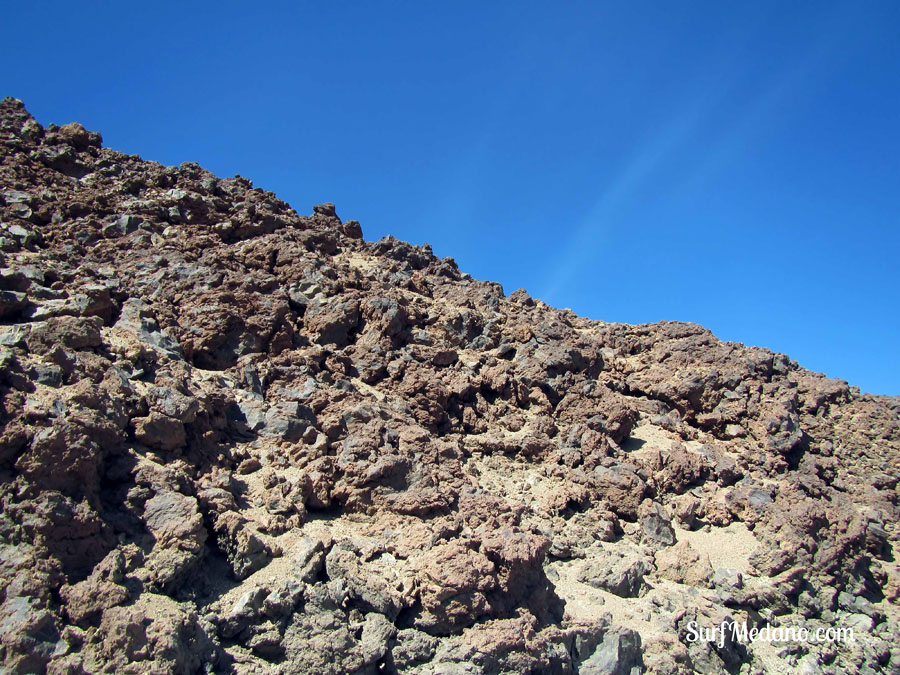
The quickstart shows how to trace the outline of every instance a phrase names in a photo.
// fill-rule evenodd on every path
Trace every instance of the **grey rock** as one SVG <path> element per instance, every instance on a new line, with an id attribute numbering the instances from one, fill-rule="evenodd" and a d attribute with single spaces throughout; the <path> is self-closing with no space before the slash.
<path id="1" fill-rule="evenodd" d="M 295 401 L 285 401 L 272 406 L 266 414 L 265 422 L 262 434 L 290 441 L 299 440 L 311 423 L 315 421 L 315 417 L 311 409 Z"/>
<path id="2" fill-rule="evenodd" d="M 860 613 L 850 614 L 843 619 L 842 624 L 845 627 L 853 629 L 855 635 L 859 634 L 864 635 L 870 634 L 874 626 L 874 622 L 871 616 Z"/>
<path id="3" fill-rule="evenodd" d="M 263 606 L 263 603 L 269 595 L 269 591 L 264 588 L 256 588 L 247 591 L 239 597 L 229 613 L 229 616 L 255 616 Z"/>
<path id="4" fill-rule="evenodd" d="M 654 502 L 649 512 L 642 516 L 641 523 L 642 541 L 651 545 L 672 546 L 675 542 L 675 533 L 671 523 L 671 519 L 662 505 Z"/>
<path id="5" fill-rule="evenodd" d="M 748 496 L 748 501 L 751 506 L 758 508 L 765 506 L 773 502 L 771 491 L 760 489 L 751 489 Z"/>
<path id="6" fill-rule="evenodd" d="M 6 204 L 32 204 L 34 199 L 29 193 L 13 190 L 2 192 L 2 196 Z"/>
<path id="7" fill-rule="evenodd" d="M 7 226 L 6 231 L 12 236 L 18 239 L 23 240 L 27 238 L 31 233 L 31 232 L 22 226 L 17 224 L 12 224 Z"/>
<path id="8" fill-rule="evenodd" d="M 310 408 L 295 401 L 283 401 L 271 406 L 267 406 L 260 396 L 238 400 L 236 404 L 238 409 L 233 418 L 235 423 L 246 425 L 247 430 L 267 437 L 295 441 L 299 440 L 315 420 L 315 416 Z"/>
<path id="9" fill-rule="evenodd" d="M 14 647 L 15 651 L 6 659 L 6 665 L 13 666 L 8 672 L 18 673 L 43 672 L 49 660 L 54 656 L 66 653 L 66 643 L 61 640 L 56 623 L 52 614 L 41 607 L 36 599 L 26 596 L 13 596 L 8 598 L 0 606 L 0 633 L 5 648 Z"/>
<path id="10" fill-rule="evenodd" d="M 325 544 L 321 540 L 309 537 L 303 537 L 297 546 L 295 556 L 293 561 L 295 573 L 300 580 L 307 583 L 313 583 L 317 578 L 324 567 L 326 551 Z"/>
<path id="11" fill-rule="evenodd" d="M 362 630 L 360 647 L 363 653 L 364 660 L 368 663 L 376 662 L 387 653 L 390 639 L 395 635 L 396 629 L 392 623 L 381 614 L 372 612 L 366 615 L 365 621 Z"/>
<path id="12" fill-rule="evenodd" d="M 808 654 L 800 659 L 799 660 L 796 667 L 796 672 L 800 675 L 823 675 L 825 671 L 822 668 L 818 658 L 815 654 Z"/>
<path id="13" fill-rule="evenodd" d="M 581 675 L 637 675 L 643 672 L 642 652 L 640 635 L 636 631 L 626 628 L 618 628 L 607 631 L 602 640 L 590 657 L 580 664 L 578 671 Z"/>
<path id="14" fill-rule="evenodd" d="M 37 383 L 53 387 L 57 387 L 62 386 L 64 374 L 62 368 L 55 364 L 36 364 L 32 370 L 31 376 Z"/>
<path id="15" fill-rule="evenodd" d="M 582 563 L 578 573 L 578 579 L 590 585 L 610 592 L 621 597 L 637 597 L 645 587 L 644 576 L 654 568 L 648 558 L 634 551 L 621 551 L 613 549 L 604 549 L 597 557 L 586 560 Z"/>
<path id="16" fill-rule="evenodd" d="M 344 545 L 336 545 L 326 557 L 326 570 L 330 580 L 343 582 L 347 598 L 357 603 L 365 610 L 374 611 L 394 619 L 407 604 L 405 600 L 393 586 L 373 569 L 364 564 L 354 551 Z"/>
<path id="17" fill-rule="evenodd" d="M 183 583 L 196 569 L 203 555 L 207 535 L 195 498 L 170 491 L 163 491 L 151 498 L 145 506 L 144 517 L 147 529 L 154 539 L 154 546 L 147 559 L 147 567 L 151 573 L 149 578 L 162 590 L 172 589 Z"/>
<path id="18" fill-rule="evenodd" d="M 712 582 L 714 587 L 724 589 L 739 589 L 743 588 L 743 576 L 739 571 L 728 568 L 715 568 L 713 572 Z"/>
<path id="19" fill-rule="evenodd" d="M 859 595 L 853 595 L 843 590 L 838 597 L 838 605 L 840 608 L 850 612 L 864 615 L 870 617 L 877 623 L 883 618 L 884 614 L 867 599 Z"/>
<path id="20" fill-rule="evenodd" d="M 125 235 L 136 231 L 143 222 L 143 218 L 141 216 L 130 214 L 119 215 L 112 223 L 105 226 L 102 231 L 105 236 Z"/>
<path id="21" fill-rule="evenodd" d="M 436 353 L 432 358 L 432 363 L 437 366 L 442 367 L 451 365 L 458 360 L 458 354 L 456 350 L 443 350 Z"/>
<path id="22" fill-rule="evenodd" d="M 26 293 L 7 290 L 0 290 L 0 319 L 17 313 L 23 309 L 28 303 L 28 298 Z"/>
<path id="23" fill-rule="evenodd" d="M 44 273 L 37 267 L 33 265 L 23 265 L 15 268 L 8 268 L 0 269 L 0 287 L 11 290 L 18 291 L 26 291 L 33 285 L 42 286 L 44 283 Z"/>
<path id="24" fill-rule="evenodd" d="M 304 592 L 303 585 L 295 579 L 287 579 L 276 585 L 265 599 L 261 607 L 262 613 L 274 620 L 278 620 L 291 614 L 303 596 Z"/>
<path id="25" fill-rule="evenodd" d="M 414 629 L 404 629 L 397 632 L 391 643 L 389 658 L 389 663 L 395 670 L 402 672 L 432 659 L 440 641 L 436 638 L 422 631 Z"/>
<path id="26" fill-rule="evenodd" d="M 190 423 L 195 420 L 200 407 L 199 402 L 196 398 L 184 394 L 171 387 L 163 387 L 156 386 L 148 388 L 147 399 L 151 409 L 183 423 Z"/>
<path id="27" fill-rule="evenodd" d="M 29 332 L 29 326 L 20 324 L 14 324 L 6 326 L 0 326 L 0 346 L 11 347 L 24 346 L 26 338 Z"/>
<path id="28" fill-rule="evenodd" d="M 114 326 L 119 329 L 134 333 L 140 341 L 145 343 L 162 353 L 173 359 L 183 360 L 183 354 L 180 343 L 165 331 L 160 329 L 152 313 L 144 302 L 135 298 L 123 302 L 119 319 Z"/>

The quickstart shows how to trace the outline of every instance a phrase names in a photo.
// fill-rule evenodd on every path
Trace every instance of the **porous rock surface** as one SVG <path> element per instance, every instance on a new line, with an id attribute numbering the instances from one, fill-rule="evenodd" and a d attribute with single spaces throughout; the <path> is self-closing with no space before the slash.
<path id="1" fill-rule="evenodd" d="M 698 325 L 671 322 L 634 326 L 588 320 L 459 272 L 454 262 L 392 238 L 367 243 L 357 221 L 342 222 L 329 203 L 304 216 L 242 177 L 220 179 L 190 162 L 171 168 L 103 148 L 100 135 L 75 124 L 42 128 L 16 99 L 4 99 L 0 111 L 0 668 L 5 673 L 475 673 L 900 672 L 897 546 L 900 404 L 803 369 L 783 355 L 719 340 Z M 689 623 L 713 626 L 726 619 L 778 626 L 853 626 L 853 643 L 797 644 L 691 642 Z"/>

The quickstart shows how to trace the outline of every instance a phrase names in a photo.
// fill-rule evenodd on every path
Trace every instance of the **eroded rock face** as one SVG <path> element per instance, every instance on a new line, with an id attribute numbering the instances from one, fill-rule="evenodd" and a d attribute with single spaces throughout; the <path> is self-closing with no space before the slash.
<path id="1" fill-rule="evenodd" d="M 461 273 L 452 261 L 392 238 L 366 243 L 356 221 L 341 222 L 333 204 L 320 204 L 306 217 L 242 177 L 220 179 L 192 163 L 170 168 L 103 148 L 100 135 L 75 125 L 41 127 L 17 100 L 5 99 L 0 108 L 0 659 L 9 673 L 454 673 L 767 672 L 872 672 L 900 670 L 896 552 L 900 471 L 900 404 L 804 370 L 781 354 L 719 341 L 698 325 L 673 323 L 633 326 L 590 321 Z M 689 640 L 691 620 L 710 627 L 725 619 L 816 627 L 853 626 L 856 641 L 765 650 L 731 641 L 721 646 Z"/>

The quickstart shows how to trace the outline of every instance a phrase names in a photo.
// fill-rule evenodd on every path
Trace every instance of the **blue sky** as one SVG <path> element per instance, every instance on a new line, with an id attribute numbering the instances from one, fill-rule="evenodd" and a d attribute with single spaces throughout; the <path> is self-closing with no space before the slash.
<path id="1" fill-rule="evenodd" d="M 166 3 L 7 3 L 0 27 L 0 94 L 20 97 L 41 123 L 77 121 L 102 132 L 107 146 L 168 164 L 196 161 L 222 176 L 245 175 L 307 214 L 316 202 L 334 201 L 342 218 L 360 219 L 367 240 L 391 234 L 455 258 L 463 270 L 593 318 L 634 323 L 667 319 L 700 322 L 721 338 L 783 351 L 808 368 L 847 380 L 872 393 L 900 394 L 898 248 L 900 237 L 900 2 L 661 2 L 559 3 L 514 2 Z"/>

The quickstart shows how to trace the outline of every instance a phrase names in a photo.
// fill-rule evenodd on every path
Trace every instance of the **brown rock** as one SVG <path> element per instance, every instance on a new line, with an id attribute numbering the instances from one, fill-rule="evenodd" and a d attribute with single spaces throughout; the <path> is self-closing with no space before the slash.
<path id="1" fill-rule="evenodd" d="M 655 556 L 656 565 L 659 576 L 676 582 L 699 587 L 707 587 L 712 577 L 712 570 L 707 556 L 702 556 L 692 548 L 688 542 L 680 542 L 675 545 L 658 551 Z"/>
<path id="2" fill-rule="evenodd" d="M 174 418 L 154 413 L 148 417 L 133 418 L 136 440 L 152 448 L 164 451 L 170 451 L 182 447 L 186 441 L 186 435 L 184 426 L 181 422 Z"/>
<path id="3" fill-rule="evenodd" d="M 457 543 L 447 543 L 435 547 L 422 556 L 420 563 L 419 595 L 422 609 L 415 622 L 415 626 L 433 635 L 447 635 L 454 630 L 471 624 L 490 611 L 487 594 L 497 589 L 496 566 L 483 554 Z"/>
<path id="4" fill-rule="evenodd" d="M 78 124 L 41 127 L 17 100 L 0 102 L 0 419 L 0 671 L 90 673 L 244 672 L 572 672 L 816 670 L 879 672 L 898 668 L 896 564 L 900 446 L 900 404 L 805 370 L 783 355 L 720 340 L 698 325 L 670 321 L 634 326 L 586 319 L 461 273 L 453 261 L 391 237 L 367 243 L 356 220 L 342 223 L 333 204 L 319 204 L 308 217 L 240 176 L 219 179 L 192 162 L 171 168 L 112 151 Z M 712 626 L 729 617 L 764 616 L 767 609 L 784 625 L 852 622 L 868 639 L 770 652 L 686 640 L 690 620 Z M 707 559 L 676 540 L 673 520 L 750 563 L 738 571 L 720 568 L 711 591 Z M 630 598 L 613 615 L 635 620 L 640 633 L 602 618 L 609 592 Z M 242 582 L 238 612 L 228 591 L 236 579 Z"/>

